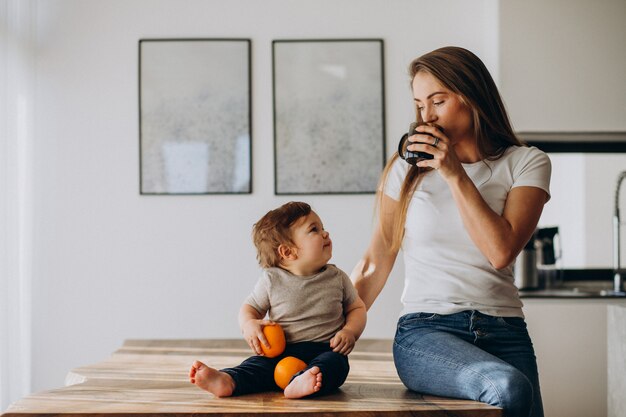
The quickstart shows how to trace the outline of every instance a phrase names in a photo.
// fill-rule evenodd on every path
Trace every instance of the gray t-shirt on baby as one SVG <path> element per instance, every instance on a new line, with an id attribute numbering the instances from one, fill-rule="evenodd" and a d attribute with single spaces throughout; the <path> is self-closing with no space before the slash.
<path id="1" fill-rule="evenodd" d="M 275 267 L 264 269 L 263 273 L 252 292 L 245 301 L 262 315 L 268 313 L 269 319 L 278 323 L 282 326 L 288 343 L 307 341 L 322 342 L 328 342 L 345 324 L 344 309 L 357 299 L 357 293 L 348 276 L 334 265 L 328 264 L 319 272 L 310 276 L 296 276 L 283 269 Z"/>

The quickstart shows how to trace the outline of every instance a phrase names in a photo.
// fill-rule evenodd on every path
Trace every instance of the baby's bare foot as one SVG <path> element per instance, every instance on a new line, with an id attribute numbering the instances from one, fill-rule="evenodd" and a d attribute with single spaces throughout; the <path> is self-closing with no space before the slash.
<path id="1" fill-rule="evenodd" d="M 218 397 L 227 397 L 232 395 L 235 385 L 232 377 L 228 374 L 209 367 L 200 361 L 195 361 L 190 369 L 189 374 L 190 382 Z"/>
<path id="2" fill-rule="evenodd" d="M 301 398 L 312 394 L 320 390 L 322 386 L 322 374 L 318 366 L 314 366 L 292 380 L 290 384 L 285 388 L 284 393 L 286 398 Z"/>

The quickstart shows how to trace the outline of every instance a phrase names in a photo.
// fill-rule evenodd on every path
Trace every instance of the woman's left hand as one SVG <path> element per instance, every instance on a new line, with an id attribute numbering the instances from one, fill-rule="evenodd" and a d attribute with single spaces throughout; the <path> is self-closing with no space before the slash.
<path id="1" fill-rule="evenodd" d="M 417 133 L 408 139 L 413 143 L 407 147 L 408 150 L 428 153 L 433 155 L 433 159 L 419 161 L 416 166 L 423 167 L 430 167 L 438 171 L 446 181 L 464 173 L 462 166 L 448 137 L 439 129 L 433 126 L 427 125 L 421 125 L 416 128 Z"/>

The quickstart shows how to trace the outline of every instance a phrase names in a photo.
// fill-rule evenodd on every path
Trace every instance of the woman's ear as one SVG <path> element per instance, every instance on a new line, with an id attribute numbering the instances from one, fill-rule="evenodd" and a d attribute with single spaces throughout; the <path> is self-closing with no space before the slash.
<path id="1" fill-rule="evenodd" d="M 282 260 L 296 260 L 297 258 L 297 252 L 296 248 L 293 248 L 289 246 L 282 244 L 278 246 L 278 253 Z"/>

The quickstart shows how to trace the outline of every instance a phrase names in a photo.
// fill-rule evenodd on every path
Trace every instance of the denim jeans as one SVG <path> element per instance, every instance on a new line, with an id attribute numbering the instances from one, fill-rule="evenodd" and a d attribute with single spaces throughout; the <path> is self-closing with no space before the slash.
<path id="1" fill-rule="evenodd" d="M 409 389 L 425 394 L 474 400 L 503 408 L 505 417 L 543 417 L 543 410 L 535 354 L 524 319 L 515 317 L 498 317 L 486 315 L 476 311 L 464 311 L 456 314 L 444 315 L 428 313 L 418 313 L 406 314 L 399 319 L 393 347 L 394 362 L 400 379 Z"/>
<path id="2" fill-rule="evenodd" d="M 221 369 L 232 377 L 235 383 L 235 389 L 232 395 L 240 395 L 252 393 L 281 390 L 274 381 L 274 368 L 281 359 L 288 356 L 293 356 L 307 363 L 307 370 L 317 365 L 322 373 L 322 388 L 312 396 L 316 396 L 330 392 L 336 389 L 344 383 L 349 371 L 348 357 L 332 351 L 329 343 L 317 342 L 300 342 L 287 344 L 285 351 L 277 357 L 273 358 L 262 356 L 253 356 L 245 360 L 237 367 Z"/>

